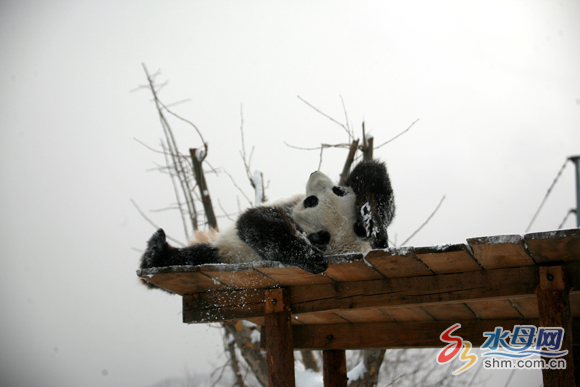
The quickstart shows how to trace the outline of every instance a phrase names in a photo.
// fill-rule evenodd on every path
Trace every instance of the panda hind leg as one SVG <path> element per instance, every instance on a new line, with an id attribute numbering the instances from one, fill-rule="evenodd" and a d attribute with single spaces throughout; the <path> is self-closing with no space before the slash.
<path id="1" fill-rule="evenodd" d="M 255 251 L 264 260 L 276 261 L 301 268 L 313 274 L 318 274 L 325 271 L 329 265 L 324 259 L 323 252 L 330 239 L 330 234 L 312 234 L 312 239 L 300 238 L 295 224 L 290 215 L 290 210 L 283 207 L 268 207 L 264 206 L 249 209 L 240 216 L 237 223 L 238 237 Z"/>
<path id="2" fill-rule="evenodd" d="M 212 245 L 208 243 L 195 244 L 184 248 L 177 248 L 170 246 L 167 242 L 165 233 L 162 229 L 158 229 L 148 241 L 146 250 L 142 257 L 140 268 L 143 269 L 157 267 L 179 266 L 190 265 L 198 265 L 212 263 L 220 263 L 220 259 L 218 249 Z"/>

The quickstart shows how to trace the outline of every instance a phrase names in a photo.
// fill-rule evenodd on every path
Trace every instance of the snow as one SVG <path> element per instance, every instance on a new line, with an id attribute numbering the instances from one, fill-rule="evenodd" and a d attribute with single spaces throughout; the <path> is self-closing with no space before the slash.
<path id="1" fill-rule="evenodd" d="M 196 148 L 195 155 L 196 159 L 201 162 L 205 157 L 205 150 L 200 148 L 198 148 L 197 150 Z"/>
<path id="2" fill-rule="evenodd" d="M 364 361 L 361 361 L 360 363 L 355 366 L 352 370 L 347 373 L 348 380 L 351 381 L 355 381 L 360 379 L 364 377 L 364 375 L 367 371 L 366 367 L 365 366 Z"/>
<path id="3" fill-rule="evenodd" d="M 323 378 L 322 374 L 314 372 L 314 371 L 309 369 L 302 371 L 295 371 L 295 377 L 296 387 L 323 387 Z"/>
<path id="4" fill-rule="evenodd" d="M 256 329 L 254 329 L 251 334 L 250 337 L 252 343 L 260 343 L 261 339 L 261 337 L 260 330 Z"/>
<path id="5" fill-rule="evenodd" d="M 264 195 L 263 191 L 262 172 L 258 170 L 255 170 L 253 175 L 252 178 L 252 182 L 254 186 L 255 190 L 255 206 L 260 205 L 263 201 Z"/>

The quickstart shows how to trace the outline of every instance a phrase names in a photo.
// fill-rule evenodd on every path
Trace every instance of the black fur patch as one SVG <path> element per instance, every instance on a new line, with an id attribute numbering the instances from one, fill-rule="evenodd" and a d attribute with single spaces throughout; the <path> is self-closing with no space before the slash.
<path id="1" fill-rule="evenodd" d="M 309 234 L 307 238 L 315 247 L 323 251 L 325 251 L 326 250 L 331 239 L 331 235 L 328 231 L 322 230 L 316 233 Z"/>
<path id="2" fill-rule="evenodd" d="M 158 267 L 178 266 L 187 265 L 199 265 L 209 263 L 220 263 L 218 249 L 208 243 L 198 244 L 183 248 L 174 248 L 167 243 L 165 233 L 163 229 L 159 229 L 152 235 L 147 244 L 147 248 L 141 259 L 140 269 L 144 269 Z M 141 282 L 149 288 L 160 288 L 142 279 Z"/>
<path id="3" fill-rule="evenodd" d="M 357 219 L 354 226 L 354 230 L 357 235 L 370 241 L 372 248 L 384 248 L 388 247 L 388 240 L 387 227 L 391 222 L 395 214 L 395 210 L 394 197 L 392 188 L 385 164 L 374 160 L 361 162 L 357 165 L 350 174 L 346 181 L 345 185 L 351 187 L 356 195 L 356 200 L 355 204 L 357 211 Z"/>
<path id="4" fill-rule="evenodd" d="M 305 198 L 303 204 L 305 208 L 313 208 L 317 206 L 319 202 L 319 199 L 315 196 L 307 196 L 309 197 Z"/>
<path id="5" fill-rule="evenodd" d="M 322 251 L 311 244 L 307 238 L 300 237 L 300 230 L 296 230 L 296 225 L 290 215 L 291 207 L 269 207 L 264 206 L 249 209 L 241 215 L 237 222 L 238 235 L 240 239 L 254 249 L 262 259 L 267 260 L 278 261 L 282 263 L 299 267 L 313 274 L 317 274 L 326 270 L 328 266 L 324 259 Z"/>
<path id="6" fill-rule="evenodd" d="M 342 187 L 338 186 L 334 186 L 332 189 L 333 193 L 338 196 L 341 197 L 345 196 L 348 192 L 347 190 Z"/>
<path id="7" fill-rule="evenodd" d="M 166 236 L 163 230 L 159 229 L 150 239 L 146 250 L 142 258 L 141 264 L 141 268 L 163 267 L 187 265 L 198 265 L 210 263 L 219 263 L 218 249 L 214 247 L 209 243 L 195 244 L 191 246 L 183 248 L 175 248 L 169 245 L 166 241 Z"/>

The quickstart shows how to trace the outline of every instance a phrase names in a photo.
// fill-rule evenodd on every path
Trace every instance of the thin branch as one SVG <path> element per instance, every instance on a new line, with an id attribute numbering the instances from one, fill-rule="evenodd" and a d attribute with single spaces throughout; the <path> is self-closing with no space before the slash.
<path id="1" fill-rule="evenodd" d="M 297 96 L 301 101 L 311 108 L 317 112 L 330 120 L 336 124 L 340 126 L 346 131 L 349 136 L 349 141 L 350 139 L 351 134 L 348 127 L 344 124 L 325 113 L 323 112 L 301 97 Z"/>
<path id="2" fill-rule="evenodd" d="M 431 219 L 436 213 L 439 209 L 441 205 L 446 197 L 444 195 L 435 209 L 423 224 L 406 239 L 406 240 L 400 245 L 405 246 L 407 242 L 415 236 Z"/>
<path id="3" fill-rule="evenodd" d="M 573 208 L 569 210 L 559 226 L 558 225 L 558 230 L 562 229 L 562 228 L 567 220 L 570 214 L 574 214 L 576 213 L 576 209 Z"/>
<path id="4" fill-rule="evenodd" d="M 169 107 L 175 106 L 181 104 L 188 102 L 192 101 L 190 100 L 192 99 L 189 98 L 185 99 L 178 101 L 165 105 L 166 108 Z"/>
<path id="5" fill-rule="evenodd" d="M 136 203 L 133 199 L 130 199 L 131 202 L 144 219 L 154 227 L 157 229 L 161 228 L 150 219 L 145 214 Z M 167 238 L 181 246 L 185 246 L 183 243 L 169 236 L 167 236 Z"/>
<path id="6" fill-rule="evenodd" d="M 222 211 L 224 215 L 222 216 L 217 216 L 220 217 L 224 217 L 230 221 L 232 221 L 234 220 L 227 212 L 222 205 L 218 197 L 217 202 L 218 200 L 218 205 Z"/>
<path id="7" fill-rule="evenodd" d="M 324 147 L 321 146 L 320 149 L 319 162 L 318 169 L 316 170 L 320 171 L 322 162 L 323 160 L 323 153 Z"/>
<path id="8" fill-rule="evenodd" d="M 531 221 L 527 227 L 525 231 L 527 233 L 530 229 L 533 224 L 551 192 L 558 180 L 570 159 L 566 159 L 566 160 L 562 166 L 559 171 L 544 197 L 539 207 L 533 217 Z"/>
<path id="9" fill-rule="evenodd" d="M 246 195 L 243 191 L 237 184 L 232 176 L 224 169 L 223 172 L 230 177 L 231 180 L 234 185 L 240 192 L 248 202 L 250 206 L 252 206 L 252 202 Z"/>
<path id="10" fill-rule="evenodd" d="M 300 150 L 309 150 L 307 151 L 314 150 L 320 150 L 321 147 L 328 148 L 349 148 L 350 144 L 343 143 L 339 144 L 322 144 L 319 146 L 312 148 L 300 147 L 289 144 L 288 143 L 284 141 L 284 144 L 289 147 L 292 148 Z"/>
<path id="11" fill-rule="evenodd" d="M 169 109 L 169 108 L 160 101 L 159 100 L 160 105 L 170 114 L 188 124 L 193 127 L 199 136 L 202 143 L 205 144 L 205 141 L 201 132 L 197 126 L 192 122 L 186 118 L 182 117 Z"/>
<path id="12" fill-rule="evenodd" d="M 189 218 L 194 217 L 196 218 L 193 220 L 194 224 L 197 224 L 197 212 L 192 214 L 189 210 L 190 206 L 187 206 L 189 212 L 185 212 L 179 191 L 178 184 L 175 179 L 179 180 L 179 176 L 180 174 L 177 166 L 174 166 L 173 170 L 171 169 L 168 170 L 176 199 L 179 210 L 181 220 L 186 238 L 189 239 L 193 235 L 193 231 L 190 235 L 188 228 L 187 224 L 188 224 L 185 214 L 189 215 Z M 166 165 L 169 165 L 169 155 L 165 152 Z M 163 143 L 161 145 L 164 150 L 166 149 Z M 186 196 L 185 201 L 189 200 Z"/>
<path id="13" fill-rule="evenodd" d="M 389 140 L 377 146 L 375 146 L 375 149 L 377 149 L 393 141 L 411 129 L 419 120 L 420 119 L 416 119 L 414 122 L 409 125 L 409 127 Z"/>

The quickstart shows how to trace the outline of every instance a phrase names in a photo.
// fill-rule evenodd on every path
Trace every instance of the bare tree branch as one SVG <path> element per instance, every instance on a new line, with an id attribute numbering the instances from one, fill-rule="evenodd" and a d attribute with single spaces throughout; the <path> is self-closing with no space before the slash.
<path id="1" fill-rule="evenodd" d="M 354 162 L 355 155 L 358 148 L 358 146 L 359 140 L 353 140 L 353 141 L 350 146 L 349 152 L 347 156 L 347 158 L 343 167 L 342 173 L 340 174 L 340 178 L 339 185 L 344 185 L 348 176 L 351 167 L 353 162 Z"/>
<path id="2" fill-rule="evenodd" d="M 347 110 L 342 95 L 340 95 L 340 97 L 344 113 L 345 117 L 345 122 L 348 134 L 349 134 L 349 141 L 352 141 L 354 138 L 354 133 L 350 126 L 348 116 Z"/>
<path id="3" fill-rule="evenodd" d="M 435 209 L 423 224 L 408 237 L 401 245 L 405 245 L 410 240 L 427 224 L 436 213 L 438 211 L 446 196 L 444 195 Z"/>
<path id="4" fill-rule="evenodd" d="M 243 190 L 238 186 L 231 174 L 224 169 L 223 172 L 229 177 L 236 188 L 243 196 L 248 202 L 251 207 L 253 205 L 251 200 L 247 197 Z"/>
<path id="5" fill-rule="evenodd" d="M 145 220 L 152 225 L 155 229 L 159 229 L 160 227 L 154 223 L 151 219 L 146 216 L 145 214 L 136 203 L 133 199 L 129 199 L 133 205 Z M 169 239 L 175 243 L 181 245 L 179 246 L 183 246 L 185 245 L 181 242 L 167 235 L 167 239 Z"/>
<path id="6" fill-rule="evenodd" d="M 149 73 L 144 63 L 143 67 L 147 77 L 151 92 L 152 92 L 160 120 L 162 126 L 167 140 L 167 144 L 173 163 L 178 166 L 177 175 L 185 200 L 191 219 L 193 230 L 197 230 L 198 226 L 197 221 L 197 212 L 195 208 L 195 204 L 191 195 L 192 189 L 187 179 L 180 175 L 179 170 L 184 171 L 183 163 L 181 158 L 174 155 L 179 154 L 178 148 L 170 126 L 166 118 L 163 113 L 164 108 L 157 95 L 157 91 L 159 88 L 155 85 L 153 77 Z"/>
<path id="7" fill-rule="evenodd" d="M 409 127 L 395 136 L 389 140 L 377 146 L 375 146 L 375 149 L 377 149 L 393 141 L 411 129 L 419 120 L 420 119 L 416 119 L 414 122 L 409 125 Z"/>
<path id="8" fill-rule="evenodd" d="M 330 120 L 341 127 L 346 131 L 349 136 L 349 140 L 351 136 L 348 126 L 335 119 L 329 115 L 323 112 L 307 101 L 301 97 L 297 96 L 300 100 L 308 106 L 310 107 L 317 112 Z"/>
<path id="9" fill-rule="evenodd" d="M 257 171 L 251 172 L 251 161 L 254 150 L 253 146 L 248 159 L 247 157 L 245 148 L 244 127 L 243 104 L 240 108 L 240 129 L 241 135 L 242 149 L 240 153 L 242 157 L 243 162 L 247 177 L 249 181 L 255 192 L 256 199 L 254 205 L 258 205 L 266 201 L 265 189 L 263 181 L 263 177 L 262 172 Z M 256 186 L 257 182 L 260 186 Z"/>

